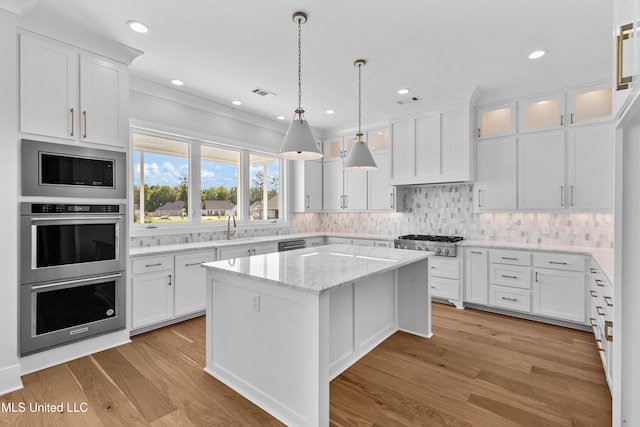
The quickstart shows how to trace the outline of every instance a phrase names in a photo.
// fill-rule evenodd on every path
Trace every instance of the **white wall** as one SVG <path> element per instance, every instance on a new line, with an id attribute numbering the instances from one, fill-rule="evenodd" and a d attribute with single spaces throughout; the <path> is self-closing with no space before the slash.
<path id="1" fill-rule="evenodd" d="M 17 49 L 16 16 L 0 8 L 0 67 L 2 74 L 0 81 L 0 140 L 2 144 L 2 153 L 0 171 L 0 198 L 5 208 L 0 211 L 0 221 L 3 225 L 1 229 L 0 238 L 2 245 L 0 251 L 0 271 L 2 271 L 2 285 L 0 291 L 0 343 L 0 395 L 22 387 L 20 379 L 20 367 L 17 356 L 18 328 L 17 322 L 18 314 L 18 260 L 17 256 L 19 219 L 17 197 L 19 191 L 18 180 L 19 144 L 17 130 L 18 119 L 17 112 L 18 103 L 17 80 Z"/>

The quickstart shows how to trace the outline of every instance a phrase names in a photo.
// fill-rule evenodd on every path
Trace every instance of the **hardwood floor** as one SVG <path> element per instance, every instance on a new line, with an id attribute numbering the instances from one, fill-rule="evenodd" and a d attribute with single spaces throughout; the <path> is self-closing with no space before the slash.
<path id="1" fill-rule="evenodd" d="M 611 401 L 593 336 L 588 333 L 469 309 L 461 310 L 433 303 L 434 338 L 428 340 L 397 332 L 331 383 L 331 426 L 337 426 L 572 426 L 611 426 Z M 25 404 L 25 413 L 0 411 L 0 425 L 23 426 L 276 426 L 279 422 L 204 372 L 205 358 L 205 323 L 202 317 L 134 337 L 131 343 L 22 377 L 25 389 L 0 397 L 0 404 L 12 404 L 18 412 L 21 401 Z M 62 413 L 31 413 L 29 406 L 44 403 L 72 405 Z"/>

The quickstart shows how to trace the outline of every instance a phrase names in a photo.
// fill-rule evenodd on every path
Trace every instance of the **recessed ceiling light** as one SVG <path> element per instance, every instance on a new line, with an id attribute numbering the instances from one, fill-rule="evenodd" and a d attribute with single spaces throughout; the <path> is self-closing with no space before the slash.
<path id="1" fill-rule="evenodd" d="M 530 59 L 536 59 L 540 58 L 546 54 L 546 51 L 542 50 L 537 50 L 532 52 L 531 52 L 528 57 Z"/>
<path id="2" fill-rule="evenodd" d="M 132 20 L 127 21 L 127 23 L 130 29 L 138 33 L 142 33 L 143 34 L 148 32 L 148 29 L 146 25 L 138 21 Z"/>
<path id="3" fill-rule="evenodd" d="M 401 88 L 403 89 L 399 89 L 397 93 L 401 95 L 407 94 L 411 91 L 410 90 L 409 88 Z"/>
<path id="4" fill-rule="evenodd" d="M 173 85 L 179 86 L 183 86 L 184 84 L 184 82 L 178 79 L 175 79 L 171 80 L 171 82 Z"/>
<path id="5" fill-rule="evenodd" d="M 335 110 L 331 109 L 329 109 L 324 112 L 327 114 L 334 114 L 335 112 Z"/>
<path id="6" fill-rule="evenodd" d="M 232 101 L 232 104 L 237 106 L 242 105 L 242 102 L 237 100 L 233 100 L 235 101 Z"/>
<path id="7" fill-rule="evenodd" d="M 278 120 L 284 120 L 287 118 L 284 116 L 280 115 L 276 117 Z"/>

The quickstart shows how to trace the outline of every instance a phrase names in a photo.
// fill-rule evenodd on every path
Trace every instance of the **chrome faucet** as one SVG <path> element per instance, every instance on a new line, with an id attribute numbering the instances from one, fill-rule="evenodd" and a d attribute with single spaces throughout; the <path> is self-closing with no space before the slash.
<path id="1" fill-rule="evenodd" d="M 237 226 L 235 216 L 235 214 L 233 214 L 228 216 L 227 238 L 227 240 L 229 240 L 231 239 L 231 230 L 230 221 L 233 217 L 233 225 L 235 229 Z"/>

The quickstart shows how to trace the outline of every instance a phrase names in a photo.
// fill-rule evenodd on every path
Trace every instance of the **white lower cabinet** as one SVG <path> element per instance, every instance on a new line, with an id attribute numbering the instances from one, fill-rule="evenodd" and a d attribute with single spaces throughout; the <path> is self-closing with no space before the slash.
<path id="1" fill-rule="evenodd" d="M 264 244 L 244 245 L 218 249 L 218 253 L 217 260 L 221 260 L 246 257 L 248 256 L 264 254 L 278 251 L 277 243 L 262 243 Z"/>
<path id="2" fill-rule="evenodd" d="M 432 297 L 440 298 L 448 300 L 459 308 L 462 308 L 462 296 L 460 274 L 460 260 L 452 257 L 443 257 L 433 256 L 429 258 L 429 275 L 428 279 Z"/>
<path id="3" fill-rule="evenodd" d="M 206 276 L 206 270 L 201 267 L 201 263 L 214 261 L 214 256 L 212 251 L 182 254 L 175 256 L 175 275 L 174 296 L 175 316 L 181 316 L 205 310 L 205 300 L 206 290 L 205 286 Z"/>
<path id="4" fill-rule="evenodd" d="M 132 298 L 132 330 L 168 320 L 174 317 L 174 293 L 173 289 L 174 273 L 172 256 L 139 258 L 133 261 Z"/>
<path id="5" fill-rule="evenodd" d="M 490 305 L 501 308 L 529 313 L 531 310 L 531 292 L 527 289 L 522 289 L 504 286 L 490 285 Z"/>
<path id="6" fill-rule="evenodd" d="M 490 250 L 489 259 L 490 260 L 489 267 L 489 305 L 503 309 L 529 313 L 531 312 L 531 283 L 530 278 L 531 274 L 530 270 L 531 254 L 528 252 L 516 250 Z"/>
<path id="7" fill-rule="evenodd" d="M 474 303 L 487 305 L 488 301 L 488 250 L 481 248 L 466 248 L 464 253 L 465 265 L 465 269 L 464 280 L 465 284 L 464 301 Z"/>
<path id="8" fill-rule="evenodd" d="M 545 316 L 581 323 L 585 323 L 585 295 L 584 272 L 577 272 L 538 268 L 534 268 L 534 296 L 533 313 Z"/>
<path id="9" fill-rule="evenodd" d="M 205 270 L 200 267 L 200 263 L 214 261 L 213 251 L 201 251 L 181 254 L 138 258 L 132 260 L 132 330 L 147 328 L 154 325 L 163 325 L 173 320 L 189 315 L 203 311 L 205 307 Z"/>

